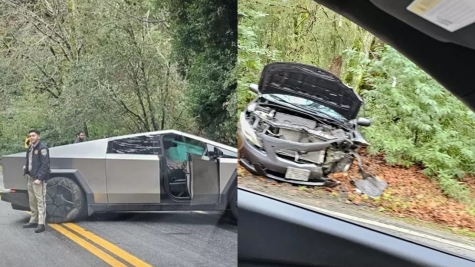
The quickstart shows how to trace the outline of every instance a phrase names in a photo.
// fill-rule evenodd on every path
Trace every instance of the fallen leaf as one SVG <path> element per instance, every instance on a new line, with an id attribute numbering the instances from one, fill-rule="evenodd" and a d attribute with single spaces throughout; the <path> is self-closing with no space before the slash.
<path id="1" fill-rule="evenodd" d="M 360 196 L 356 196 L 352 202 L 357 205 L 361 204 L 361 197 Z"/>

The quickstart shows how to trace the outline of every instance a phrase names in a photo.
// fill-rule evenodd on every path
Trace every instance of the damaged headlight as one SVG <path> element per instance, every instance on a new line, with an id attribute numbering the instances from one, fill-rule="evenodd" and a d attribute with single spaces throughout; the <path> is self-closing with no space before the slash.
<path id="1" fill-rule="evenodd" d="M 239 124 L 239 128 L 240 128 L 243 134 L 248 141 L 259 147 L 263 147 L 262 146 L 254 130 L 247 120 L 246 119 L 245 112 L 242 112 L 240 116 Z"/>

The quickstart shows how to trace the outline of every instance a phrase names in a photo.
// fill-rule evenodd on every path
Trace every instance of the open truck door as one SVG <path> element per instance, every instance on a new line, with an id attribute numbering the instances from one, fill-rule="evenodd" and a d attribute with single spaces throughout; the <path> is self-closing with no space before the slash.
<path id="1" fill-rule="evenodd" d="M 201 156 L 188 153 L 187 156 L 187 187 L 191 200 L 191 205 L 216 204 L 220 203 L 219 166 L 218 157 Z"/>

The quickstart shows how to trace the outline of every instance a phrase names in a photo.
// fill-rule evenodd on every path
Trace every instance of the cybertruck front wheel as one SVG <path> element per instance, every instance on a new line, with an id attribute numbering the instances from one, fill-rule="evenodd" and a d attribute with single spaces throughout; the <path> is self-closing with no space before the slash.
<path id="1" fill-rule="evenodd" d="M 53 177 L 47 181 L 46 204 L 46 218 L 49 223 L 61 223 L 70 222 L 78 219 L 83 216 L 85 209 L 85 195 L 77 183 L 70 178 L 62 177 Z"/>

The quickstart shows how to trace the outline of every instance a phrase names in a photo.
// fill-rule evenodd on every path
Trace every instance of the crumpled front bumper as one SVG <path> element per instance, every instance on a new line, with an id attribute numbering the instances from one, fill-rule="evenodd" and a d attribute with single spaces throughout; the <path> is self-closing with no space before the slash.
<path id="1" fill-rule="evenodd" d="M 322 186 L 326 184 L 326 180 L 331 181 L 331 179 L 324 179 L 321 167 L 314 164 L 298 163 L 278 156 L 276 153 L 276 148 L 300 151 L 315 151 L 324 149 L 329 146 L 329 143 L 306 144 L 288 141 L 265 135 L 260 135 L 263 147 L 262 149 L 257 147 L 248 141 L 240 129 L 238 131 L 238 138 L 240 162 L 245 168 L 254 173 L 263 176 L 276 180 L 299 185 L 318 186 Z M 319 179 L 315 181 L 302 181 L 286 179 L 272 173 L 281 174 L 285 174 L 288 167 L 310 170 L 310 180 Z M 332 143 L 338 141 L 332 139 Z"/>

